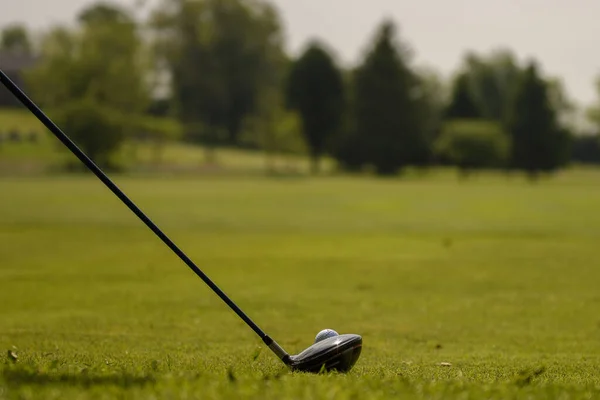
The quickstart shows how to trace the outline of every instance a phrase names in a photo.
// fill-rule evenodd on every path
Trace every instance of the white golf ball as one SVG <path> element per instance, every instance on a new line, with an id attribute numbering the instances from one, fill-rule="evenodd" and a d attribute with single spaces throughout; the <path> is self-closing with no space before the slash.
<path id="1" fill-rule="evenodd" d="M 317 334 L 315 338 L 315 343 L 316 343 L 330 337 L 336 336 L 340 335 L 334 330 L 330 329 L 324 329 Z"/>

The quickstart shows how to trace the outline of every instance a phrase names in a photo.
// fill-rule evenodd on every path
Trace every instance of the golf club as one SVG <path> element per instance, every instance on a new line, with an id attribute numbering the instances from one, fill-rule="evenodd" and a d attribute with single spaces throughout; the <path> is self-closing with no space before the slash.
<path id="1" fill-rule="evenodd" d="M 344 334 L 327 338 L 312 345 L 297 355 L 290 355 L 275 341 L 264 332 L 214 283 L 196 266 L 194 262 L 151 221 L 107 176 L 57 125 L 53 123 L 35 103 L 0 69 L 0 82 L 41 122 L 92 172 L 149 228 L 200 278 L 234 311 L 291 370 L 296 371 L 317 373 L 321 371 L 330 371 L 347 372 L 353 367 L 360 355 L 362 348 L 362 336 L 354 334 Z"/>

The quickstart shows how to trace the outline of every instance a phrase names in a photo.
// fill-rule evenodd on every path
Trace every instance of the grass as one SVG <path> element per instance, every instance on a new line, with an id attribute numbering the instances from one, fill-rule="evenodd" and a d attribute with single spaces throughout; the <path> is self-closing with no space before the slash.
<path id="1" fill-rule="evenodd" d="M 290 179 L 243 178 L 149 178 L 115 177 L 115 182 L 263 328 L 293 354 L 308 346 L 320 328 L 363 334 L 364 352 L 350 374 L 308 375 L 287 372 L 246 326 L 111 194 L 94 177 L 68 177 L 0 179 L 0 345 L 4 347 L 4 361 L 0 362 L 0 398 L 17 399 L 158 398 L 355 399 L 588 399 L 600 397 L 600 259 L 596 253 L 600 235 L 600 171 L 572 171 L 531 186 L 521 179 L 487 175 L 463 183 L 444 173 L 403 180 L 371 180 L 355 178 Z"/>
<path id="2" fill-rule="evenodd" d="M 206 153 L 203 147 L 194 145 L 171 142 L 164 144 L 157 153 L 157 147 L 152 143 L 126 141 L 114 157 L 114 161 L 133 172 L 187 172 L 198 174 L 219 172 L 228 174 L 249 175 L 264 174 L 267 168 L 265 154 L 261 151 L 253 151 L 228 148 L 219 148 L 216 152 L 216 165 L 206 165 Z M 69 161 L 78 161 L 65 148 L 29 111 L 22 109 L 5 109 L 0 109 L 0 140 L 0 167 L 0 174 L 9 175 L 45 172 L 59 168 Z M 280 156 L 275 159 L 275 166 L 280 173 L 304 173 L 308 171 L 308 162 L 304 156 L 292 155 Z M 21 138 L 20 142 L 7 141 L 8 132 L 17 132 Z M 333 166 L 331 160 L 324 160 L 323 169 L 328 172 Z M 28 140 L 30 132 L 34 133 L 35 141 Z"/>
<path id="3" fill-rule="evenodd" d="M 158 156 L 154 145 L 150 143 L 125 143 L 114 157 L 117 164 L 124 167 L 130 172 L 173 173 L 213 174 L 217 172 L 228 174 L 247 175 L 266 174 L 266 162 L 264 154 L 259 151 L 243 150 L 232 148 L 220 148 L 216 150 L 216 162 L 212 164 L 205 163 L 205 149 L 200 146 L 175 142 L 166 144 L 162 147 Z M 0 143 L 0 174 L 9 176 L 18 173 L 27 173 L 32 171 L 43 172 L 56 171 L 65 166 L 68 162 L 80 162 L 54 138 L 48 135 L 35 142 L 28 141 Z M 275 166 L 279 172 L 302 174 L 308 172 L 308 163 L 305 157 L 294 155 L 276 157 Z M 331 170 L 332 164 L 328 159 L 324 166 L 324 171 Z"/>
<path id="4" fill-rule="evenodd" d="M 17 131 L 26 134 L 32 133 L 41 136 L 45 133 L 46 129 L 42 123 L 38 121 L 34 115 L 24 108 L 0 108 L 0 132 L 6 133 L 12 131 Z"/>

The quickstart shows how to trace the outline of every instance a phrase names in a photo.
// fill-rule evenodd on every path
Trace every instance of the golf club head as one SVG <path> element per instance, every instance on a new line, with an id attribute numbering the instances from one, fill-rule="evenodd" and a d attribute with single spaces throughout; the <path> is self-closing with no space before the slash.
<path id="1" fill-rule="evenodd" d="M 360 355 L 362 348 L 362 336 L 354 334 L 345 334 L 327 338 L 312 345 L 297 355 L 290 355 L 288 365 L 293 371 L 310 372 L 317 373 L 323 371 L 328 371 L 347 372 L 354 366 Z"/>

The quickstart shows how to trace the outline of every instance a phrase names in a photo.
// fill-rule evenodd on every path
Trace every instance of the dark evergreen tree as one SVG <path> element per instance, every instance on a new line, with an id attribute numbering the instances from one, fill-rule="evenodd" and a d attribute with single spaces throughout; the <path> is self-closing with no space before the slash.
<path id="1" fill-rule="evenodd" d="M 536 178 L 540 172 L 549 172 L 557 169 L 565 164 L 568 160 L 570 151 L 569 144 L 569 133 L 560 127 L 557 121 L 556 112 L 553 108 L 548 93 L 548 84 L 540 77 L 536 63 L 532 62 L 527 67 L 522 75 L 518 85 L 509 121 L 509 127 L 512 138 L 513 148 L 511 160 L 513 168 L 526 171 L 531 178 Z"/>
<path id="2" fill-rule="evenodd" d="M 319 159 L 327 149 L 331 138 L 340 131 L 344 110 L 344 84 L 341 71 L 337 67 L 333 59 L 325 48 L 318 43 L 313 42 L 299 59 L 293 63 L 287 84 L 287 101 L 290 108 L 298 112 L 302 121 L 302 131 L 309 149 L 312 163 L 312 171 L 316 173 L 319 169 Z"/>
<path id="3" fill-rule="evenodd" d="M 392 22 L 384 22 L 378 31 L 373 45 L 362 64 L 357 69 L 354 80 L 354 103 L 353 107 L 356 133 L 355 139 L 363 148 L 366 162 L 375 166 L 377 173 L 383 175 L 395 174 L 402 167 L 412 164 L 421 159 L 428 150 L 422 120 L 422 114 L 418 108 L 424 103 L 419 100 L 420 81 L 409 65 L 409 52 L 406 46 L 396 41 L 396 28 Z"/>
<path id="4" fill-rule="evenodd" d="M 468 77 L 467 75 L 463 73 L 458 76 L 454 83 L 452 94 L 451 101 L 445 113 L 445 118 L 449 120 L 456 119 L 477 119 L 481 118 L 481 113 L 471 94 Z"/>

